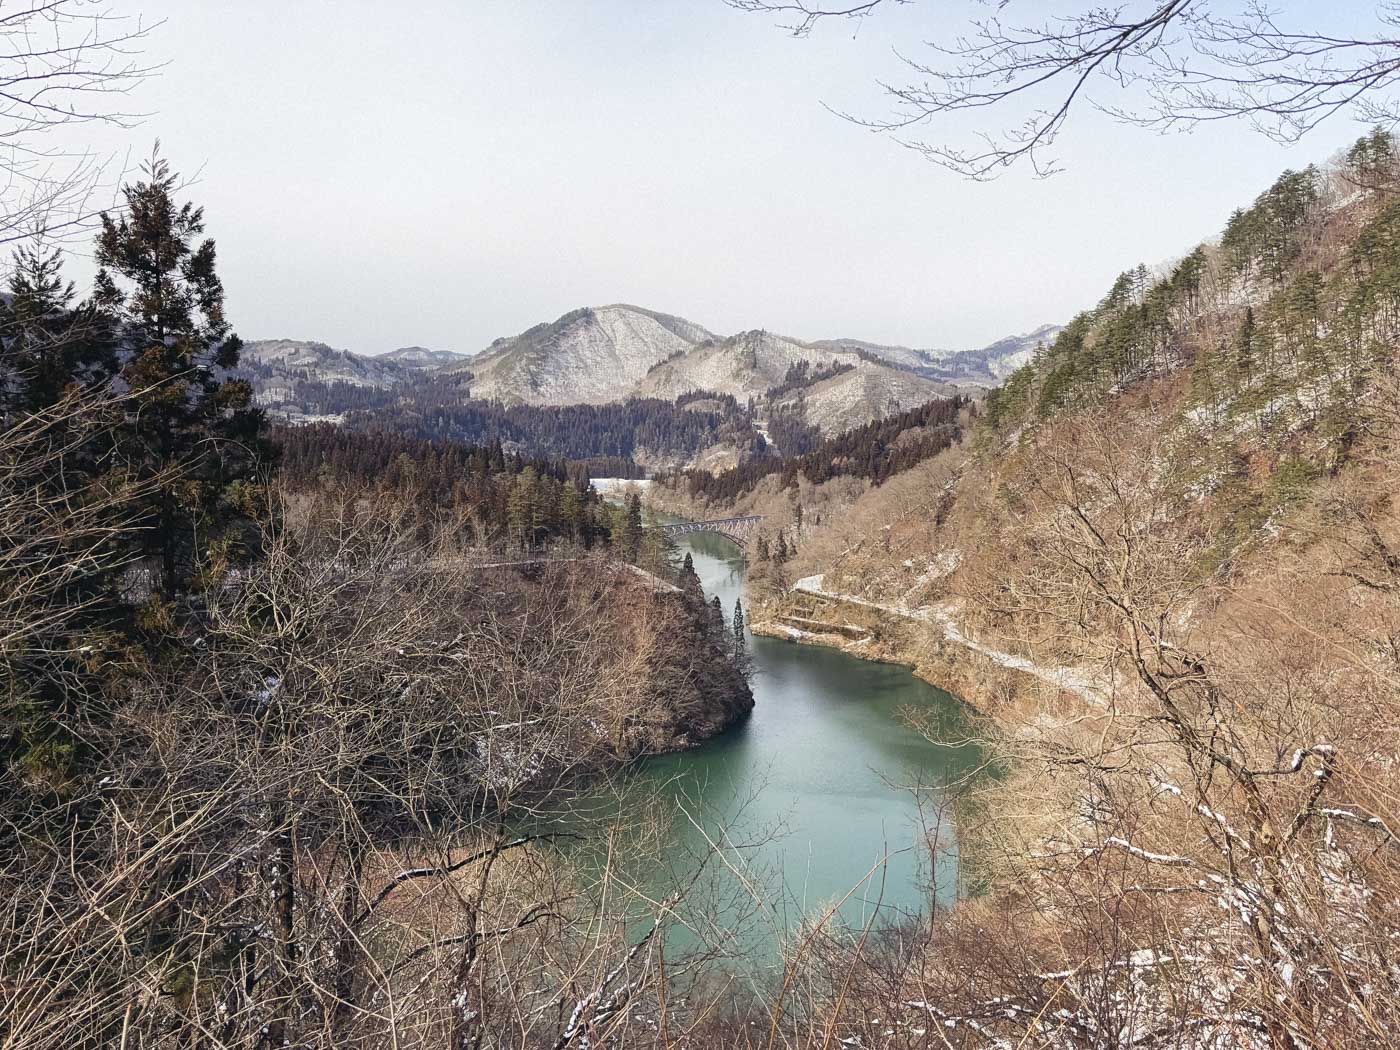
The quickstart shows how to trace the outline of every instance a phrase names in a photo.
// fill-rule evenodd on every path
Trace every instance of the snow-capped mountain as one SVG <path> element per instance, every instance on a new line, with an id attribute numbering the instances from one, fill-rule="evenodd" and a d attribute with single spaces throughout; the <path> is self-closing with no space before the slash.
<path id="1" fill-rule="evenodd" d="M 951 392 L 953 387 L 909 370 L 898 368 L 852 349 L 806 343 L 765 331 L 755 330 L 699 346 L 684 354 L 657 364 L 635 388 L 636 395 L 673 399 L 692 390 L 710 390 L 744 400 L 763 397 L 784 383 L 792 366 L 806 362 L 815 373 L 840 365 L 846 370 L 779 396 L 779 401 L 788 402 L 803 398 L 807 419 L 827 433 L 834 433 L 888 414 L 910 408 Z"/>
<path id="2" fill-rule="evenodd" d="M 466 360 L 469 355 L 451 350 L 434 350 L 424 347 L 415 345 L 403 347 L 378 355 L 375 360 L 388 361 L 410 368 L 432 368 L 450 365 Z"/>
<path id="3" fill-rule="evenodd" d="M 290 377 L 322 382 L 344 382 L 359 386 L 384 387 L 404 379 L 404 370 L 391 360 L 355 354 L 317 341 L 273 339 L 245 342 L 242 347 L 240 370 L 272 370 Z"/>
<path id="4" fill-rule="evenodd" d="M 980 349 L 957 352 L 939 362 L 938 367 L 950 369 L 953 374 L 980 375 L 988 385 L 996 385 L 1032 359 L 1038 347 L 1049 346 L 1063 329 L 1062 325 L 1043 325 L 1026 334 L 1007 337 Z"/>
<path id="5" fill-rule="evenodd" d="M 403 393 L 445 404 L 469 398 L 542 405 L 601 403 L 640 396 L 672 400 L 697 390 L 790 406 L 801 400 L 807 420 L 829 434 L 916 406 L 960 388 L 996 386 L 1061 329 L 1053 324 L 970 351 L 919 349 L 848 339 L 807 342 L 764 330 L 751 330 L 723 338 L 701 325 L 676 316 L 624 304 L 582 308 L 493 343 L 475 356 L 411 345 L 379 356 L 360 355 L 311 341 L 277 339 L 247 342 L 239 372 L 253 382 L 257 402 L 275 414 L 293 419 L 332 418 L 349 409 L 393 402 Z M 326 391 L 340 383 L 365 391 L 349 396 Z M 805 377 L 791 383 L 793 366 L 806 366 Z"/>
<path id="6" fill-rule="evenodd" d="M 670 400 L 690 391 L 707 390 L 735 396 L 741 400 L 762 394 L 783 382 L 789 368 L 803 360 L 818 367 L 859 359 L 854 355 L 830 351 L 762 330 L 752 330 L 721 340 L 714 340 L 697 346 L 685 354 L 657 362 L 635 387 L 636 394 Z"/>
<path id="7" fill-rule="evenodd" d="M 828 340 L 813 344 L 825 348 L 854 350 L 937 380 L 962 386 L 990 387 L 998 385 L 1015 370 L 1030 361 L 1038 346 L 1051 344 L 1064 326 L 1049 324 L 1039 327 L 1025 334 L 1006 337 L 984 347 L 970 350 L 922 349 L 884 345 L 849 339 Z"/>
<path id="8" fill-rule="evenodd" d="M 535 326 L 518 335 L 498 340 L 463 365 L 473 373 L 473 397 L 540 404 L 599 403 L 627 396 L 655 364 L 717 338 L 709 330 L 684 319 L 623 304 L 575 310 L 553 322 Z"/>

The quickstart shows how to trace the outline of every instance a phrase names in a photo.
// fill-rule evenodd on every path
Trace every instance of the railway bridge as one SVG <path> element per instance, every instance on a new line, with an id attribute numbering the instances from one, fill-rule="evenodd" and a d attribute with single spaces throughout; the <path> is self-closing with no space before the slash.
<path id="1" fill-rule="evenodd" d="M 762 516 L 753 515 L 703 521 L 685 521 L 653 526 L 651 528 L 673 537 L 699 532 L 709 532 L 724 536 L 740 546 L 746 546 L 757 531 L 758 523 L 762 521 Z"/>

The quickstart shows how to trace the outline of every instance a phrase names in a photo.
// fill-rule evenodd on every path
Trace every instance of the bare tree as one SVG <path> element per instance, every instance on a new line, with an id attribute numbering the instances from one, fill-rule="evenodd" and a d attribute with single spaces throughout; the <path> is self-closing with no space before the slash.
<path id="1" fill-rule="evenodd" d="M 1337 27 L 1320 11 L 1277 13 L 1255 0 L 1149 0 L 1080 10 L 1063 16 L 1013 21 L 1002 14 L 1017 7 L 1015 0 L 1000 0 L 991 16 L 969 19 L 966 33 L 926 43 L 931 59 L 903 53 L 904 77 L 881 83 L 894 109 L 886 118 L 850 117 L 866 127 L 890 134 L 934 162 L 976 179 L 989 178 L 1022 161 L 1042 176 L 1058 170 L 1052 147 L 1074 112 L 1088 105 L 1126 122 L 1160 130 L 1188 129 L 1210 121 L 1240 120 L 1279 142 L 1294 142 L 1331 116 L 1344 113 L 1375 124 L 1393 124 L 1400 116 L 1394 89 L 1400 74 L 1400 6 L 1386 0 L 1374 4 L 1366 31 Z M 911 0 L 876 0 L 854 4 L 788 0 L 725 0 L 740 10 L 777 14 L 794 35 L 809 35 L 821 22 L 862 19 Z M 942 129 L 961 113 L 976 119 L 966 135 Z M 940 139 L 924 138 L 920 129 L 937 125 Z M 987 130 L 987 111 L 995 111 L 998 129 Z"/>
<path id="2" fill-rule="evenodd" d="M 135 16 L 118 14 L 106 0 L 27 0 L 0 10 L 0 244 L 37 236 L 83 235 L 92 228 L 101 209 L 111 203 L 96 199 L 108 179 L 110 160 L 87 148 L 76 148 L 56 133 L 69 126 L 98 123 L 129 127 L 140 117 L 127 103 L 127 95 L 158 68 L 142 58 L 140 49 L 154 26 Z"/>

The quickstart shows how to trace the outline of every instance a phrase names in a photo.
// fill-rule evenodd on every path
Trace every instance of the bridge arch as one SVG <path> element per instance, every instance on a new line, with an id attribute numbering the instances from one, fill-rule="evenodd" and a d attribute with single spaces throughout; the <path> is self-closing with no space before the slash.
<path id="1" fill-rule="evenodd" d="M 698 532 L 708 532 L 724 536 L 742 547 L 746 547 L 757 531 L 758 523 L 762 521 L 762 516 L 752 515 L 702 521 L 685 521 L 652 526 L 650 528 L 673 537 Z"/>

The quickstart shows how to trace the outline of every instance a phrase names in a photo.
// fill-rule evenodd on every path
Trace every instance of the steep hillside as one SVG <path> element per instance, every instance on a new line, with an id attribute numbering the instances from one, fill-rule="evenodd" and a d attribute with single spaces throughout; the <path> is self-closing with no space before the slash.
<path id="1" fill-rule="evenodd" d="M 683 479 L 648 490 L 658 500 L 738 491 L 742 507 L 767 516 L 751 577 L 755 630 L 904 662 L 975 704 L 1004 775 L 977 799 L 986 818 L 964 845 L 988 892 L 938 925 L 920 959 L 902 962 L 891 995 L 922 1021 L 931 1001 L 949 1030 L 975 1019 L 984 1046 L 1020 1045 L 1031 1031 L 1042 1044 L 1305 1047 L 1390 1045 L 1381 1027 L 1356 1021 L 1396 1009 L 1400 988 L 1386 948 L 1396 938 L 1400 770 L 1400 236 L 1400 157 L 1390 137 L 1378 131 L 1329 168 L 1289 172 L 1229 219 L 1223 234 L 1159 273 L 1135 267 L 993 394 L 969 441 L 867 485 L 797 473 L 747 488 L 738 475 Z M 1027 1020 L 1054 1016 L 1053 1032 Z"/>
<path id="2" fill-rule="evenodd" d="M 901 370 L 850 350 L 802 342 L 757 329 L 698 347 L 688 353 L 656 365 L 635 389 L 639 395 L 674 398 L 693 390 L 716 391 L 742 400 L 771 398 L 774 405 L 792 405 L 799 397 L 805 404 L 805 420 L 825 434 L 833 434 L 951 393 L 951 388 L 910 371 Z M 849 369 L 819 382 L 773 393 L 788 385 L 793 368 L 807 364 L 816 372 L 840 366 Z"/>
<path id="3" fill-rule="evenodd" d="M 538 325 L 516 336 L 497 340 L 463 366 L 473 371 L 473 396 L 513 403 L 548 404 L 598 403 L 622 398 L 659 362 L 715 337 L 708 330 L 684 319 L 625 305 L 578 309 L 551 323 Z"/>
<path id="4" fill-rule="evenodd" d="M 858 361 L 853 369 L 815 383 L 801 391 L 806 418 L 826 434 L 836 434 L 886 416 L 894 415 L 955 391 L 954 386 L 927 379 L 915 374 L 867 361 Z"/>
<path id="5" fill-rule="evenodd" d="M 692 390 L 709 390 L 733 395 L 741 400 L 761 395 L 782 382 L 789 368 L 802 361 L 825 365 L 843 361 L 854 363 L 854 356 L 817 348 L 766 331 L 752 330 L 699 346 L 682 356 L 659 362 L 642 378 L 637 387 L 639 394 L 672 399 Z"/>
<path id="6" fill-rule="evenodd" d="M 350 388 L 362 396 L 367 392 L 388 390 L 410 379 L 411 370 L 396 361 L 359 355 L 314 341 L 275 339 L 252 341 L 244 344 L 236 374 L 249 380 L 253 387 L 255 402 L 276 417 L 294 420 L 329 418 L 337 415 L 337 411 L 325 412 L 308 393 L 308 385 Z"/>

